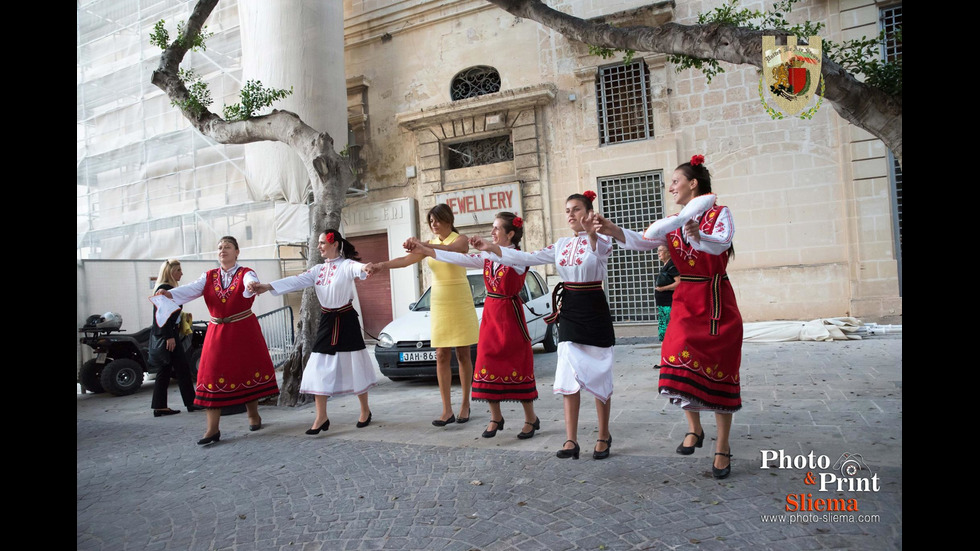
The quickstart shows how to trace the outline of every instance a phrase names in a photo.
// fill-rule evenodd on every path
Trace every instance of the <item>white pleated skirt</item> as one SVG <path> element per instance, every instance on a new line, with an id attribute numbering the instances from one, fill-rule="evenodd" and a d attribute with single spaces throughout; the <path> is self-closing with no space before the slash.
<path id="1" fill-rule="evenodd" d="M 377 376 L 368 351 L 364 349 L 352 352 L 338 352 L 334 354 L 312 353 L 302 376 L 300 393 L 327 396 L 338 396 L 350 394 L 361 395 L 377 383 Z"/>
<path id="2" fill-rule="evenodd" d="M 557 370 L 555 375 L 554 394 L 572 395 L 584 388 L 605 404 L 613 394 L 613 382 L 612 371 L 614 356 L 613 351 L 615 347 L 600 347 L 570 342 L 560 342 L 558 346 Z"/>

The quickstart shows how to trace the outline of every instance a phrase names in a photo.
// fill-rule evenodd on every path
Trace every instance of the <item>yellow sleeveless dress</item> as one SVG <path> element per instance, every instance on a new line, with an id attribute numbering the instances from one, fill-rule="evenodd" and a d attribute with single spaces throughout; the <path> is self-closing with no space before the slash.
<path id="1" fill-rule="evenodd" d="M 466 268 L 428 258 L 428 265 L 434 275 L 431 294 L 431 345 L 436 348 L 463 346 L 476 344 L 478 340 L 479 328 L 471 290 L 466 277 Z M 444 241 L 436 238 L 429 241 L 430 244 L 448 245 L 454 242 L 460 235 L 452 231 Z"/>

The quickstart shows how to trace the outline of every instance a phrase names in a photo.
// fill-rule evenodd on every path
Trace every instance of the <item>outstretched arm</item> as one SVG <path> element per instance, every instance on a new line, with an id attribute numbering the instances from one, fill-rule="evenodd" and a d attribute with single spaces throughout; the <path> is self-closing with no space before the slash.
<path id="1" fill-rule="evenodd" d="M 600 215 L 596 214 L 594 218 L 594 222 L 595 231 L 604 235 L 607 235 L 619 242 L 625 242 L 626 238 L 622 228 L 621 228 L 610 220 L 605 218 Z"/>
<path id="2" fill-rule="evenodd" d="M 441 250 L 462 253 L 466 253 L 469 249 L 469 245 L 467 236 L 459 234 L 455 240 L 448 244 L 438 244 L 426 243 L 426 245 L 434 250 Z M 411 237 L 403 243 L 403 247 L 408 251 L 412 250 L 409 244 L 413 241 L 420 242 L 417 238 Z"/>
<path id="3" fill-rule="evenodd" d="M 501 256 L 501 248 L 497 245 L 491 242 L 487 241 L 480 237 L 474 237 L 470 239 L 470 244 L 475 248 L 481 251 L 488 252 L 499 257 Z"/>
<path id="4" fill-rule="evenodd" d="M 368 266 L 368 273 L 375 273 L 382 270 L 395 269 L 409 266 L 419 262 L 426 257 L 421 254 L 413 252 L 401 257 L 377 263 L 373 263 Z"/>

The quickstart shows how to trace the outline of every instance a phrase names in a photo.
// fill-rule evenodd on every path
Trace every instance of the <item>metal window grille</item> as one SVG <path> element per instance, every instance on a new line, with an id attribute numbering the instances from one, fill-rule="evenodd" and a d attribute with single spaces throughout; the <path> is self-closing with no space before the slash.
<path id="1" fill-rule="evenodd" d="M 619 249 L 610 257 L 607 267 L 606 291 L 614 323 L 652 322 L 657 320 L 654 292 L 656 276 L 662 267 L 655 252 L 628 251 Z M 663 174 L 659 171 L 600 178 L 598 182 L 599 193 L 602 203 L 602 214 L 622 227 L 642 232 L 648 225 L 664 216 L 664 210 L 662 193 Z"/>
<path id="2" fill-rule="evenodd" d="M 898 268 L 899 290 L 901 297 L 902 289 L 902 169 L 897 159 L 889 151 L 889 158 L 891 167 L 890 176 L 892 188 L 892 212 L 894 223 L 896 257 Z"/>
<path id="3" fill-rule="evenodd" d="M 886 33 L 887 37 L 883 47 L 882 55 L 884 60 L 889 61 L 893 61 L 901 58 L 902 54 L 902 43 L 893 36 L 894 32 L 901 29 L 902 25 L 902 5 L 900 4 L 880 9 L 880 22 L 882 30 Z"/>
<path id="4" fill-rule="evenodd" d="M 274 366 L 280 367 L 289 360 L 293 349 L 294 339 L 293 326 L 293 313 L 291 307 L 286 306 L 261 315 L 257 318 Z"/>
<path id="5" fill-rule="evenodd" d="M 497 70 L 489 66 L 475 66 L 460 72 L 452 79 L 450 94 L 453 101 L 476 96 L 498 92 L 501 87 L 501 79 Z"/>
<path id="6" fill-rule="evenodd" d="M 640 140 L 653 137 L 652 118 L 652 104 L 648 87 L 649 78 L 646 63 L 640 60 L 626 65 L 622 64 L 600 68 L 596 78 L 598 121 L 601 145 Z"/>
<path id="7" fill-rule="evenodd" d="M 896 158 L 889 151 L 889 173 L 892 189 L 892 213 L 894 224 L 895 255 L 898 267 L 899 295 L 902 295 L 902 169 Z M 891 5 L 880 10 L 880 22 L 881 28 L 886 34 L 886 40 L 882 47 L 882 58 L 886 61 L 900 60 L 902 56 L 902 44 L 893 34 L 902 28 L 902 4 Z"/>
<path id="8" fill-rule="evenodd" d="M 509 135 L 499 136 L 466 142 L 446 145 L 446 155 L 447 169 L 454 169 L 471 167 L 507 161 L 513 161 L 514 157 L 513 146 Z"/>

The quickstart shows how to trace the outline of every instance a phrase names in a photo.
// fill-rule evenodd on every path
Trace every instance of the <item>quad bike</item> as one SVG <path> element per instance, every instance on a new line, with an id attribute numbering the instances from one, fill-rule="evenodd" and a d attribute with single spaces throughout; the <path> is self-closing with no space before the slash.
<path id="1" fill-rule="evenodd" d="M 94 393 L 108 392 L 117 396 L 128 395 L 137 391 L 142 385 L 145 373 L 156 373 L 159 368 L 151 367 L 147 359 L 151 328 L 147 327 L 135 333 L 129 334 L 121 330 L 122 318 L 118 313 L 108 312 L 102 315 L 91 315 L 78 331 L 84 335 L 79 342 L 92 348 L 95 357 L 82 365 L 77 379 L 83 390 Z M 207 326 L 205 322 L 193 323 L 193 334 L 181 340 L 187 355 L 192 380 L 196 380 L 198 367 Z"/>

